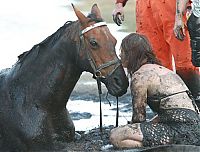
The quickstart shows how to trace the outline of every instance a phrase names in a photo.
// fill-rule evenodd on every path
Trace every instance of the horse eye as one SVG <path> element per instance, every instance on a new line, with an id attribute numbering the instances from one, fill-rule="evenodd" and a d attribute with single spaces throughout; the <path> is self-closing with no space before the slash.
<path id="1" fill-rule="evenodd" d="M 98 43 L 94 40 L 90 40 L 90 45 L 93 47 L 97 47 L 98 45 Z"/>

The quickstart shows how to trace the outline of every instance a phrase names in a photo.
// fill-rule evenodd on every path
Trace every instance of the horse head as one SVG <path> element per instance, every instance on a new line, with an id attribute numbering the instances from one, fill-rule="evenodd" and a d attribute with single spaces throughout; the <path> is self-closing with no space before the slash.
<path id="1" fill-rule="evenodd" d="M 95 78 L 99 78 L 106 86 L 110 94 L 116 96 L 120 96 L 126 93 L 128 85 L 128 80 L 126 76 L 123 68 L 119 59 L 116 54 L 115 48 L 117 41 L 114 37 L 110 32 L 108 28 L 106 23 L 102 19 L 100 11 L 97 5 L 95 3 L 92 7 L 91 12 L 87 17 L 72 4 L 75 13 L 80 23 L 80 43 L 81 45 L 79 52 L 79 65 L 83 70 L 83 71 L 87 71 L 93 74 Z"/>

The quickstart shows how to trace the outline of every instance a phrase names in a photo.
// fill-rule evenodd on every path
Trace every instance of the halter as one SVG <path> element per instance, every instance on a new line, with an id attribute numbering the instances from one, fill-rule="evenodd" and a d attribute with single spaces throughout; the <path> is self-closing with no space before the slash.
<path id="1" fill-rule="evenodd" d="M 92 68 L 94 72 L 94 75 L 97 79 L 98 77 L 101 78 L 106 78 L 108 77 L 117 69 L 120 64 L 120 60 L 117 58 L 116 58 L 113 60 L 109 61 L 106 63 L 102 64 L 98 67 L 95 62 L 93 58 L 92 58 L 90 53 L 88 50 L 87 53 L 88 59 Z M 107 26 L 106 22 L 100 22 L 93 24 L 87 27 L 81 31 L 81 35 L 80 36 L 82 40 L 84 34 L 89 31 L 97 27 L 103 26 Z M 101 70 L 113 65 L 114 65 L 116 64 L 115 68 L 111 71 L 105 76 L 104 77 L 101 73 Z"/>
<path id="2" fill-rule="evenodd" d="M 97 66 L 89 51 L 87 51 L 87 53 L 88 59 L 92 68 L 94 72 L 94 76 L 96 77 L 98 89 L 100 104 L 100 130 L 102 133 L 102 114 L 101 97 L 102 92 L 101 87 L 101 83 L 100 79 L 102 78 L 104 79 L 108 77 L 117 69 L 120 64 L 120 60 L 117 58 L 113 60 L 109 61 L 106 63 L 102 64 L 99 66 Z M 83 39 L 83 35 L 87 32 L 97 27 L 103 26 L 107 26 L 106 22 L 99 22 L 94 24 L 93 24 L 89 26 L 82 30 L 80 36 L 81 40 Z M 105 76 L 102 75 L 101 70 L 106 68 L 110 66 L 113 66 L 111 65 L 115 65 L 114 69 L 111 71 Z M 116 126 L 118 126 L 118 97 L 116 97 L 117 99 L 117 107 L 116 122 Z"/>
<path id="3" fill-rule="evenodd" d="M 107 26 L 106 22 L 100 22 L 93 24 L 88 27 L 87 27 L 81 31 L 81 34 L 83 34 L 87 32 L 92 29 L 96 28 L 97 27 L 103 26 Z"/>

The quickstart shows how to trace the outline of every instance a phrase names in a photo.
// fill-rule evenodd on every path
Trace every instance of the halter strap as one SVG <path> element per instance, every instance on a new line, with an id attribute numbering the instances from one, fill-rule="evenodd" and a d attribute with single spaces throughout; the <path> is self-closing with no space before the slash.
<path id="1" fill-rule="evenodd" d="M 101 97 L 102 93 L 101 86 L 101 80 L 99 79 L 103 78 L 107 78 L 108 77 L 119 67 L 121 63 L 119 59 L 117 58 L 113 60 L 101 65 L 98 68 L 96 65 L 92 57 L 91 56 L 89 51 L 87 51 L 87 53 L 88 59 L 92 68 L 94 72 L 94 77 L 96 77 L 98 89 L 100 104 L 100 132 L 102 132 L 102 112 Z M 81 31 L 80 38 L 82 42 L 83 37 L 83 33 L 84 34 L 89 31 L 97 27 L 103 26 L 107 26 L 106 22 L 100 22 L 93 24 L 88 27 L 87 27 Z M 110 66 L 115 65 L 116 63 L 116 65 L 113 70 L 109 72 L 106 76 L 102 76 L 101 71 L 101 70 Z M 116 122 L 116 126 L 118 126 L 118 118 L 119 114 L 118 107 L 118 96 L 117 99 L 117 109 Z"/>
<path id="2" fill-rule="evenodd" d="M 87 27 L 81 31 L 81 35 L 82 35 L 87 32 L 90 31 L 90 30 L 100 26 L 107 26 L 106 22 L 100 22 L 93 24 Z"/>
<path id="3" fill-rule="evenodd" d="M 99 71 L 105 68 L 115 64 L 120 63 L 119 61 L 120 60 L 116 58 L 116 59 L 113 60 L 99 66 L 96 70 Z"/>

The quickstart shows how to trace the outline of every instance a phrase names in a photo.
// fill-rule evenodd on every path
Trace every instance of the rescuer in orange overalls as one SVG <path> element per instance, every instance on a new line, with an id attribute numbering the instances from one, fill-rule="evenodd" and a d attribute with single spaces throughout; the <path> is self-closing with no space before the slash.
<path id="1" fill-rule="evenodd" d="M 190 45 L 189 34 L 187 30 L 185 32 L 185 37 L 183 41 L 178 41 L 174 35 L 173 30 L 175 20 L 176 2 L 175 0 L 136 0 L 136 32 L 147 36 L 151 44 L 158 59 L 161 61 L 162 65 L 172 70 L 173 69 L 172 60 L 172 54 L 175 62 L 175 68 L 176 72 L 184 81 L 192 93 L 195 99 L 200 102 L 200 83 L 199 68 L 192 65 L 191 58 L 191 50 Z M 123 8 L 128 0 L 116 0 L 116 6 L 113 12 L 113 19 L 117 25 L 121 25 L 124 18 Z"/>

